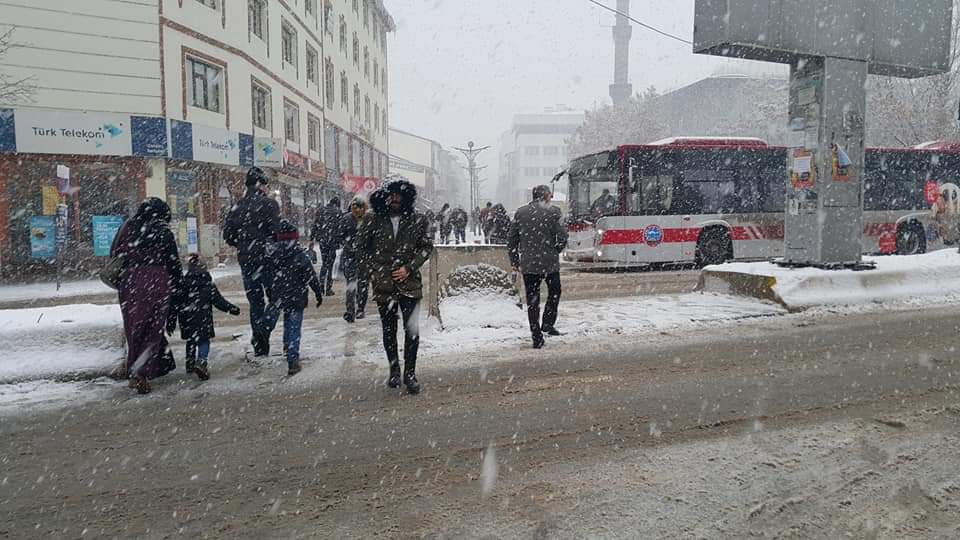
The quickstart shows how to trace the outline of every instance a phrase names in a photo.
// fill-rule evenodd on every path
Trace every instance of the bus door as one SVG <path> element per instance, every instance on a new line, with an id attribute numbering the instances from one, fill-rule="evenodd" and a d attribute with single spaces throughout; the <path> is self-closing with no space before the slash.
<path id="1" fill-rule="evenodd" d="M 627 175 L 630 188 L 629 211 L 624 226 L 630 232 L 631 240 L 626 255 L 631 262 L 639 264 L 673 262 L 683 261 L 682 251 L 684 239 L 682 216 L 671 211 L 673 207 L 675 172 L 671 153 L 658 150 L 646 150 L 635 155 L 627 164 Z"/>

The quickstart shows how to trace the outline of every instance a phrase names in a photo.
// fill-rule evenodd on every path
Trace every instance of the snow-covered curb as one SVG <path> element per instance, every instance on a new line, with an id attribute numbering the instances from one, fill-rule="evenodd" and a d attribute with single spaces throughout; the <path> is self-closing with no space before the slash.
<path id="1" fill-rule="evenodd" d="M 705 291 L 748 296 L 778 302 L 793 312 L 820 306 L 853 306 L 866 304 L 899 302 L 919 298 L 938 298 L 960 294 L 960 254 L 954 248 L 920 255 L 904 256 L 866 257 L 867 261 L 876 263 L 876 269 L 860 271 L 846 270 L 827 270 L 815 268 L 784 268 L 771 263 L 732 263 L 704 268 L 699 289 Z"/>
<path id="2" fill-rule="evenodd" d="M 0 383 L 6 383 L 48 378 L 66 378 L 89 377 L 111 373 L 124 354 L 122 317 L 118 305 L 69 305 L 56 307 L 9 310 L 0 310 L 0 379 Z"/>

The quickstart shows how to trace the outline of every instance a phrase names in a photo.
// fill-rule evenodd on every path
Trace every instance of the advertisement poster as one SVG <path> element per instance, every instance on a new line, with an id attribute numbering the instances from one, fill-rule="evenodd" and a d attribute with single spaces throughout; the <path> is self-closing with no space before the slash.
<path id="1" fill-rule="evenodd" d="M 790 170 L 791 184 L 794 190 L 809 189 L 815 185 L 816 177 L 816 173 L 815 154 L 806 150 L 796 149 L 793 153 L 791 171 Z"/>
<path id="2" fill-rule="evenodd" d="M 56 230 L 56 216 L 35 216 L 31 218 L 30 229 L 31 254 L 32 258 L 39 259 L 55 259 L 57 255 Z"/>
<path id="3" fill-rule="evenodd" d="M 196 217 L 188 217 L 186 220 L 186 225 L 187 251 L 190 253 L 199 253 L 198 236 L 198 225 Z"/>
<path id="4" fill-rule="evenodd" d="M 123 222 L 123 217 L 119 216 L 93 216 L 92 221 L 94 256 L 99 257 L 106 257 L 110 255 L 110 249 L 114 239 Z"/>
<path id="5" fill-rule="evenodd" d="M 238 134 L 227 130 L 198 125 L 194 124 L 192 129 L 193 141 L 193 160 L 236 166 L 240 164 L 240 143 Z"/>
<path id="6" fill-rule="evenodd" d="M 256 138 L 254 144 L 254 160 L 256 166 L 270 168 L 283 168 L 283 148 L 281 139 L 263 138 Z"/>
<path id="7" fill-rule="evenodd" d="M 45 186 L 41 188 L 42 202 L 42 214 L 45 216 L 55 216 L 57 211 L 57 206 L 59 203 L 59 195 L 57 187 L 51 186 Z"/>

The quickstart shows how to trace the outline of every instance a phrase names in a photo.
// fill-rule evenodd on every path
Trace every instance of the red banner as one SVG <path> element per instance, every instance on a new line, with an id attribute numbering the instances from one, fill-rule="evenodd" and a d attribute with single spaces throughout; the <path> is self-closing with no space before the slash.
<path id="1" fill-rule="evenodd" d="M 344 175 L 342 178 L 342 185 L 345 192 L 350 193 L 362 194 L 371 193 L 380 187 L 380 179 L 375 177 L 367 177 Z"/>

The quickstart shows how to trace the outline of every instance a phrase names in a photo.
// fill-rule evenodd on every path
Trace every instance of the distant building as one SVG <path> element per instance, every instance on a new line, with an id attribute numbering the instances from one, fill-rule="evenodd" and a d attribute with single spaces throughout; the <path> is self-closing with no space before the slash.
<path id="1" fill-rule="evenodd" d="M 464 203 L 463 198 L 468 192 L 466 177 L 459 160 L 438 142 L 418 135 L 394 128 L 390 128 L 391 153 L 390 158 L 390 174 L 402 176 L 418 187 L 418 206 L 422 209 L 432 209 L 437 210 L 445 203 L 450 203 L 453 207 Z"/>
<path id="2" fill-rule="evenodd" d="M 549 183 L 553 176 L 565 168 L 569 158 L 567 151 L 569 140 L 584 121 L 585 113 L 562 107 L 550 108 L 539 114 L 519 114 L 515 116 L 511 130 L 501 137 L 500 160 L 501 171 L 498 180 L 498 198 L 508 208 L 516 208 L 530 200 L 532 188 L 537 185 Z"/>

